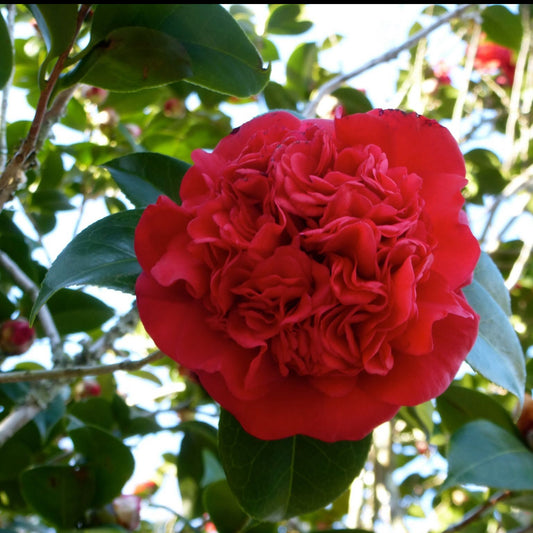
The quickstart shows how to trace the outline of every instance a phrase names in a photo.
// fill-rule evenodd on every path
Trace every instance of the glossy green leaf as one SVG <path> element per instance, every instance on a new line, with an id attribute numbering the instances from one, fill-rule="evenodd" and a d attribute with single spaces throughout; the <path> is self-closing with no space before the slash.
<path id="1" fill-rule="evenodd" d="M 177 460 L 177 469 L 178 481 L 185 515 L 189 517 L 199 516 L 203 511 L 203 491 L 206 486 L 213 482 L 223 479 L 224 475 L 218 454 L 216 429 L 208 424 L 197 421 L 190 421 L 180 424 L 179 428 L 183 435 Z"/>
<path id="2" fill-rule="evenodd" d="M 482 29 L 489 40 L 518 52 L 521 43 L 523 32 L 520 15 L 512 13 L 508 8 L 502 5 L 490 5 L 482 11 Z"/>
<path id="3" fill-rule="evenodd" d="M 112 429 L 115 422 L 110 402 L 106 399 L 101 397 L 94 397 L 83 400 L 70 403 L 68 410 L 69 414 L 75 417 L 84 423 L 90 425 L 95 426 L 108 431 Z"/>
<path id="4" fill-rule="evenodd" d="M 287 82 L 287 87 L 298 94 L 300 99 L 306 101 L 312 91 L 316 86 L 315 74 L 318 64 L 318 46 L 313 42 L 300 44 L 294 51 L 287 62 L 286 70 Z"/>
<path id="5" fill-rule="evenodd" d="M 60 289 L 76 285 L 93 285 L 128 292 L 133 292 L 135 282 L 141 270 L 135 255 L 133 245 L 135 229 L 143 210 L 131 210 L 111 215 L 94 223 L 75 237 L 59 255 L 54 262 L 45 277 L 31 313 L 30 319 L 34 319 L 37 312 L 48 299 Z"/>
<path id="6" fill-rule="evenodd" d="M 270 70 L 263 68 L 261 57 L 244 32 L 226 9 L 217 4 L 201 4 L 129 4 L 125 7 L 121 4 L 99 4 L 95 7 L 92 30 L 91 42 L 93 46 L 106 39 L 111 32 L 121 27 L 140 27 L 149 28 L 165 33 L 182 44 L 191 59 L 192 74 L 186 78 L 191 83 L 226 94 L 242 97 L 253 95 L 261 91 L 269 78 Z"/>
<path id="7" fill-rule="evenodd" d="M 157 87 L 190 77 L 192 73 L 189 56 L 179 41 L 164 33 L 147 27 L 121 27 L 111 31 L 102 43 L 96 45 L 80 62 L 76 70 L 70 75 L 65 77 L 66 83 L 71 84 L 73 79 L 108 90 L 129 92 L 148 88 Z"/>
<path id="8" fill-rule="evenodd" d="M 232 415 L 223 410 L 221 414 L 219 428 L 219 452 L 229 485 L 246 513 L 257 520 L 274 522 L 317 510 L 330 503 L 344 492 L 363 468 L 371 445 L 371 435 L 359 441 L 343 441 L 328 443 L 302 436 L 298 436 L 272 441 L 260 440 L 246 433 Z"/>
<path id="9" fill-rule="evenodd" d="M 56 466 L 39 466 L 23 472 L 20 478 L 22 494 L 27 503 L 41 516 L 56 526 L 62 528 L 69 528 L 76 527 L 83 518 L 86 511 L 90 506 L 95 494 L 96 484 L 90 468 L 61 465 Z"/>
<path id="10" fill-rule="evenodd" d="M 533 490 L 533 455 L 530 449 L 518 438 L 501 427 L 486 420 L 476 420 L 463 426 L 451 437 L 448 455 L 448 476 L 443 487 L 444 489 L 461 484 L 473 484 L 497 489 L 518 490 Z"/>
<path id="11" fill-rule="evenodd" d="M 2 466 L 0 469 L 0 482 L 6 481 L 12 479 L 16 479 L 21 472 L 31 465 L 33 457 L 31 448 L 25 443 L 13 438 L 11 438 L 4 443 L 0 448 L 0 463 Z"/>
<path id="12" fill-rule="evenodd" d="M 94 475 L 95 492 L 91 503 L 95 508 L 104 505 L 120 494 L 123 486 L 133 474 L 134 466 L 134 458 L 128 446 L 108 432 L 95 426 L 88 426 L 77 427 L 68 431 L 77 452 L 84 456 L 85 464 Z"/>
<path id="13" fill-rule="evenodd" d="M 145 152 L 130 154 L 111 161 L 104 165 L 126 196 L 136 207 L 141 208 L 156 202 L 157 198 L 162 194 L 166 195 L 176 202 L 180 204 L 179 187 L 182 177 L 189 168 L 190 164 L 168 156 L 156 153 Z"/>
<path id="14" fill-rule="evenodd" d="M 438 412 L 441 418 L 443 425 L 449 433 L 452 433 L 467 423 L 477 419 L 486 419 L 499 426 L 511 433 L 517 433 L 517 429 L 510 415 L 501 404 L 488 395 L 476 390 L 456 385 L 451 385 L 442 395 L 436 398 Z"/>
<path id="15" fill-rule="evenodd" d="M 60 335 L 65 335 L 78 332 L 89 332 L 100 327 L 115 315 L 115 310 L 94 296 L 87 294 L 77 290 L 61 289 L 52 296 L 48 302 L 48 306 Z"/>
<path id="16" fill-rule="evenodd" d="M 13 49 L 10 35 L 4 18 L 0 14 L 0 90 L 4 87 L 9 80 L 13 69 Z"/>
<path id="17" fill-rule="evenodd" d="M 49 57 L 57 57 L 69 47 L 76 33 L 78 12 L 78 4 L 26 4 L 36 21 L 48 51 Z"/>
<path id="18" fill-rule="evenodd" d="M 475 270 L 473 283 L 464 288 L 464 293 L 470 305 L 480 316 L 479 334 L 475 344 L 466 359 L 469 365 L 482 375 L 491 381 L 503 387 L 516 396 L 522 403 L 524 392 L 526 375 L 525 368 L 525 358 L 517 335 L 509 319 L 508 312 L 509 308 L 505 293 L 505 286 L 501 287 L 503 279 L 493 264 L 489 256 L 485 254 L 481 257 Z"/>

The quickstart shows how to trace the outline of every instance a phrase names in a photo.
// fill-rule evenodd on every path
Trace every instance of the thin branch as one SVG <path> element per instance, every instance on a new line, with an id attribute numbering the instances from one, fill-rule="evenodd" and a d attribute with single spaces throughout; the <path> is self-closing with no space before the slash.
<path id="1" fill-rule="evenodd" d="M 139 360 L 134 361 L 130 360 L 126 360 L 121 362 L 107 365 L 85 366 L 78 366 L 48 370 L 36 371 L 17 371 L 0 374 L 0 383 L 9 383 L 24 382 L 44 380 L 56 380 L 77 378 L 87 376 L 94 376 L 108 374 L 118 371 L 130 371 L 139 369 L 146 365 L 166 357 L 161 351 L 156 351 Z"/>
<path id="2" fill-rule="evenodd" d="M 417 33 L 401 45 L 370 61 L 358 68 L 350 72 L 336 76 L 326 83 L 318 90 L 316 95 L 303 111 L 304 117 L 313 117 L 320 102 L 323 98 L 329 95 L 335 90 L 340 87 L 347 81 L 380 64 L 385 63 L 395 58 L 402 52 L 410 48 L 438 28 L 451 20 L 460 16 L 471 7 L 478 6 L 478 4 L 465 4 L 453 11 L 442 16 L 433 24 Z"/>
<path id="3" fill-rule="evenodd" d="M 29 422 L 42 410 L 40 406 L 31 404 L 33 405 L 26 405 L 16 408 L 6 417 L 0 422 L 0 447 L 20 429 Z"/>
<path id="4" fill-rule="evenodd" d="M 468 513 L 464 517 L 460 522 L 443 531 L 442 533 L 453 533 L 459 531 L 468 525 L 477 520 L 488 510 L 492 508 L 498 503 L 512 496 L 512 491 L 504 491 L 494 495 L 482 504 L 474 508 Z"/>

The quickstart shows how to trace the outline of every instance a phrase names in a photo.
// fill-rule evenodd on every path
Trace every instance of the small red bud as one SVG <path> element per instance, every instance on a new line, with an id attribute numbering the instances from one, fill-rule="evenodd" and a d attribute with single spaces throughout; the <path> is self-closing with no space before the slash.
<path id="1" fill-rule="evenodd" d="M 107 98 L 109 93 L 107 90 L 97 87 L 91 86 L 86 88 L 83 92 L 84 97 L 88 99 L 92 103 L 98 105 L 102 104 Z"/>
<path id="2" fill-rule="evenodd" d="M 153 481 L 146 481 L 148 482 L 141 483 L 136 486 L 133 491 L 133 494 L 142 498 L 146 498 L 151 496 L 158 490 L 159 486 Z"/>
<path id="3" fill-rule="evenodd" d="M 179 118 L 183 116 L 185 112 L 185 106 L 183 101 L 177 98 L 170 98 L 164 103 L 163 112 L 164 115 L 170 118 Z"/>
<path id="4" fill-rule="evenodd" d="M 97 397 L 102 393 L 100 384 L 97 381 L 89 379 L 85 379 L 76 384 L 74 391 L 74 395 L 78 400 L 90 397 Z"/>
<path id="5" fill-rule="evenodd" d="M 533 448 L 533 399 L 530 394 L 526 393 L 524 397 L 524 402 L 521 413 L 517 422 L 516 425 L 522 436 L 529 446 Z"/>
<path id="6" fill-rule="evenodd" d="M 30 327 L 29 322 L 23 318 L 8 320 L 0 324 L 0 350 L 6 355 L 19 355 L 25 353 L 32 345 L 36 337 L 36 333 L 34 328 Z"/>

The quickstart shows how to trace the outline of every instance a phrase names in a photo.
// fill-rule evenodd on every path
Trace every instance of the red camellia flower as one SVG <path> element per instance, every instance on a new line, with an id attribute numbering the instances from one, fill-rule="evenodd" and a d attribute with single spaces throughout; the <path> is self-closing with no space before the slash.
<path id="1" fill-rule="evenodd" d="M 418 404 L 441 394 L 448 386 L 477 338 L 478 319 L 460 289 L 470 282 L 480 251 L 462 210 L 464 200 L 460 191 L 466 185 L 464 159 L 452 135 L 435 121 L 396 110 L 377 110 L 333 119 L 300 119 L 285 111 L 267 113 L 248 122 L 222 140 L 210 154 L 198 149 L 180 187 L 181 206 L 163 196 L 145 210 L 136 230 L 135 250 L 143 271 L 135 285 L 141 321 L 160 349 L 195 374 L 211 397 L 237 418 L 245 430 L 258 438 L 270 440 L 302 434 L 325 441 L 358 440 L 395 415 L 401 406 Z"/>
<path id="2" fill-rule="evenodd" d="M 483 39 L 477 49 L 474 62 L 474 68 L 480 72 L 485 73 L 490 75 L 500 73 L 496 80 L 501 86 L 509 86 L 513 84 L 516 66 L 513 57 L 513 53 L 510 49 Z"/>

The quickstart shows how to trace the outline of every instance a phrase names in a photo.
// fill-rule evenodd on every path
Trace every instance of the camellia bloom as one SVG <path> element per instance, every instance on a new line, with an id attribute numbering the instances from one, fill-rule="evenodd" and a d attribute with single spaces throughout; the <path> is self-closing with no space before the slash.
<path id="1" fill-rule="evenodd" d="M 513 84 L 516 66 L 513 57 L 513 53 L 510 49 L 483 39 L 477 49 L 474 62 L 474 68 L 478 71 L 490 75 L 500 73 L 496 80 L 501 86 L 510 86 Z"/>
<path id="2" fill-rule="evenodd" d="M 466 221 L 461 190 L 466 185 L 464 159 L 452 135 L 435 121 L 396 110 L 375 110 L 337 118 L 302 120 L 285 111 L 271 112 L 249 121 L 221 141 L 210 154 L 198 149 L 180 187 L 181 206 L 164 196 L 145 210 L 136 230 L 135 250 L 143 272 L 137 280 L 136 292 L 141 321 L 160 349 L 195 374 L 210 396 L 237 418 L 245 430 L 258 438 L 270 440 L 302 434 L 325 441 L 358 440 L 395 415 L 401 406 L 419 404 L 441 394 L 449 385 L 477 337 L 478 319 L 460 290 L 470 281 L 481 250 Z"/>

